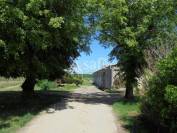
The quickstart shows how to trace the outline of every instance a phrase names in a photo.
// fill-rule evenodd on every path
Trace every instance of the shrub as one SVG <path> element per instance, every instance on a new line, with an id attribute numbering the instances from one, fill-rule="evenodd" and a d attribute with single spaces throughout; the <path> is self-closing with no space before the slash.
<path id="1" fill-rule="evenodd" d="M 83 84 L 83 80 L 81 76 L 75 75 L 67 74 L 63 77 L 62 81 L 63 83 L 72 84 L 76 84 L 77 86 L 81 84 Z"/>
<path id="2" fill-rule="evenodd" d="M 62 83 L 66 83 L 71 84 L 73 83 L 73 77 L 71 75 L 67 74 L 65 74 L 62 79 Z"/>
<path id="3" fill-rule="evenodd" d="M 168 57 L 160 61 L 157 66 L 157 71 L 156 73 L 149 82 L 148 87 L 149 89 L 145 98 L 142 105 L 142 112 L 145 117 L 161 129 L 166 132 L 173 133 L 177 130 L 177 47 Z"/>
<path id="4" fill-rule="evenodd" d="M 50 90 L 52 88 L 56 88 L 57 86 L 57 84 L 55 82 L 47 80 L 40 80 L 39 82 L 38 80 L 37 86 L 41 88 L 41 90 L 45 90 L 43 91 Z"/>

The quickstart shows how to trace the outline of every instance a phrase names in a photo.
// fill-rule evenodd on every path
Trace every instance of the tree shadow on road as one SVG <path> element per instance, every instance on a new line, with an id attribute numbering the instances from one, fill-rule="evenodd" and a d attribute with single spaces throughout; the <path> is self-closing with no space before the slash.
<path id="1" fill-rule="evenodd" d="M 122 97 L 122 94 L 116 93 L 109 93 L 95 92 L 97 93 L 83 94 L 77 93 L 73 93 L 70 98 L 71 98 L 70 100 L 74 99 L 73 100 L 75 101 L 82 102 L 86 104 L 106 104 L 111 105 L 116 101 Z"/>
<path id="2" fill-rule="evenodd" d="M 74 101 L 81 102 L 87 104 L 103 104 L 112 105 L 112 103 L 116 101 L 120 98 L 122 94 L 120 93 L 111 93 L 98 92 L 87 94 L 76 93 L 72 93 L 61 91 L 37 91 L 35 92 L 35 96 L 27 99 L 23 99 L 22 92 L 18 91 L 1 91 L 0 94 L 0 132 L 2 128 L 3 129 L 7 129 L 12 127 L 14 123 L 22 120 L 21 127 L 32 118 L 27 117 L 28 115 L 33 116 L 37 115 L 38 113 L 51 107 L 58 111 L 61 110 L 69 108 L 74 108 L 67 105 L 68 100 L 69 101 Z"/>
<path id="3" fill-rule="evenodd" d="M 59 93 L 60 92 L 43 92 L 39 91 L 35 93 L 35 96 L 28 98 L 24 99 L 22 92 L 18 91 L 1 91 L 0 94 L 0 133 L 2 129 L 5 133 L 6 129 L 7 129 L 7 133 L 9 129 L 7 128 L 12 128 L 18 126 L 18 124 L 19 122 L 21 127 L 22 126 L 32 118 L 32 116 L 36 115 L 43 110 L 47 109 L 49 106 L 55 104 L 59 102 L 65 97 L 64 92 Z"/>

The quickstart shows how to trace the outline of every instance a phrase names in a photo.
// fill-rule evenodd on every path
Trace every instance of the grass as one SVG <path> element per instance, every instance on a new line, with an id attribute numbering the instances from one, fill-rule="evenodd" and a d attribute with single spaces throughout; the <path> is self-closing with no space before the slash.
<path id="1" fill-rule="evenodd" d="M 16 88 L 20 86 L 24 80 L 23 78 L 14 79 L 10 79 L 0 78 L 0 91 L 3 90 L 4 92 L 5 88 L 7 91 L 9 87 L 13 87 L 14 86 Z"/>
<path id="2" fill-rule="evenodd" d="M 1 91 L 0 96 L 0 133 L 13 133 L 18 129 L 21 127 L 22 127 L 28 122 L 36 115 L 40 112 L 48 107 L 52 104 L 54 104 L 60 101 L 62 97 L 59 93 L 49 93 L 38 91 L 34 97 L 26 99 L 22 97 L 22 95 L 20 91 Z"/>
<path id="3" fill-rule="evenodd" d="M 92 74 L 76 74 L 74 75 L 82 77 L 83 81 L 82 87 L 83 86 L 91 86 L 93 81 L 93 77 Z"/>
<path id="4" fill-rule="evenodd" d="M 35 87 L 35 90 L 48 91 L 61 91 L 72 92 L 80 86 L 76 86 L 75 84 L 63 84 L 59 85 L 55 82 L 50 81 L 46 80 L 43 80 L 38 83 L 37 84 Z"/>
<path id="5" fill-rule="evenodd" d="M 139 109 L 140 104 L 138 99 L 130 101 L 128 101 L 123 99 L 121 100 L 120 100 L 114 103 L 113 105 L 113 109 L 115 113 L 116 113 L 124 128 L 130 131 L 131 131 L 134 125 L 134 123 L 136 119 L 136 118 L 140 112 L 140 107 Z"/>
<path id="6" fill-rule="evenodd" d="M 74 84 L 63 84 L 63 86 L 58 86 L 60 87 L 55 88 L 55 90 L 60 91 L 72 92 L 79 87 Z"/>
<path id="7" fill-rule="evenodd" d="M 135 100 L 129 101 L 122 99 L 118 101 L 113 104 L 113 109 L 116 114 L 117 114 L 118 118 L 118 119 L 121 123 L 124 128 L 128 131 L 132 133 L 157 133 L 156 127 L 151 123 L 142 116 L 140 112 L 140 98 L 135 98 Z"/>
<path id="8" fill-rule="evenodd" d="M 0 123 L 0 132 L 3 133 L 14 133 L 18 128 L 22 127 L 29 121 L 33 118 L 33 114 L 28 113 L 28 114 L 21 116 L 16 116 L 9 118 L 7 119 L 9 120 L 3 120 L 1 117 L 0 121 L 1 125 Z"/>
<path id="9" fill-rule="evenodd" d="M 81 85 L 86 86 L 91 86 L 92 84 L 92 78 L 88 77 L 84 77 L 83 80 L 83 84 Z"/>

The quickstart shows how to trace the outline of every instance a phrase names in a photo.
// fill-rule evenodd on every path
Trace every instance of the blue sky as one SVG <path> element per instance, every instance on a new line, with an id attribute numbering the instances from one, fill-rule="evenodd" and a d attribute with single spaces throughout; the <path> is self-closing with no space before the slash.
<path id="1" fill-rule="evenodd" d="M 115 60 L 112 62 L 109 61 L 109 54 L 112 49 L 113 48 L 104 48 L 100 43 L 99 45 L 99 41 L 95 40 L 94 39 L 91 43 L 91 51 L 92 51 L 89 56 L 85 53 L 81 53 L 81 56 L 79 57 L 78 58 L 75 62 L 77 64 L 75 68 L 73 69 L 77 72 L 75 73 L 84 74 L 91 74 L 96 71 L 108 65 L 112 64 L 116 64 L 116 61 Z"/>

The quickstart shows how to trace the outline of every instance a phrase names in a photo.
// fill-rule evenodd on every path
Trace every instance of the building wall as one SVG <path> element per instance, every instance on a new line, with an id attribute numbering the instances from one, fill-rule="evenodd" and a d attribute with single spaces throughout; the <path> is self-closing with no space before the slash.
<path id="1" fill-rule="evenodd" d="M 98 71 L 97 71 L 93 74 L 94 80 L 94 84 L 100 88 L 109 88 L 113 87 L 114 81 L 117 74 L 115 73 L 118 73 L 114 70 L 116 70 L 115 67 L 110 66 L 108 67 L 107 67 Z"/>

